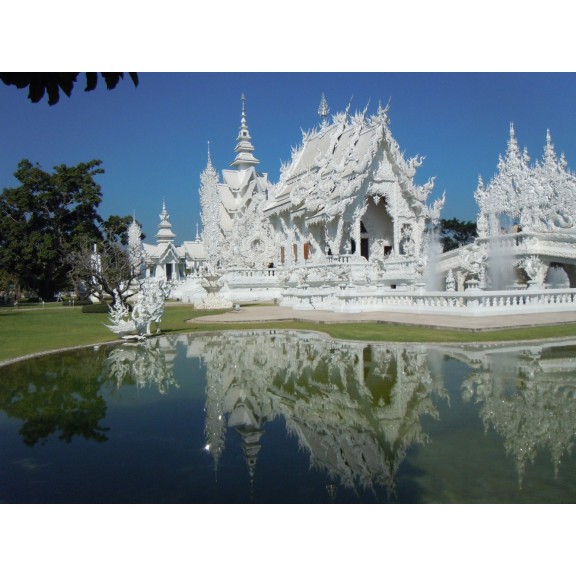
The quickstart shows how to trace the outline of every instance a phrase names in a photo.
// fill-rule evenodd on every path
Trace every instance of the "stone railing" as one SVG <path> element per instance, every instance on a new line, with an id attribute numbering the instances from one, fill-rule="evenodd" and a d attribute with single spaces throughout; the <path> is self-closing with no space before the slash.
<path id="1" fill-rule="evenodd" d="M 278 269 L 274 268 L 254 269 L 256 268 L 237 268 L 235 269 L 230 269 L 226 271 L 226 274 L 232 276 L 250 278 L 265 278 L 274 277 L 277 275 Z"/>
<path id="2" fill-rule="evenodd" d="M 399 311 L 465 315 L 482 315 L 515 314 L 568 310 L 576 310 L 576 289 L 570 289 L 562 290 L 556 290 L 493 291 L 446 292 L 417 294 L 413 293 L 370 295 L 339 294 L 340 311 L 394 310 Z"/>
<path id="3" fill-rule="evenodd" d="M 348 264 L 354 256 L 350 254 L 342 254 L 340 255 L 330 255 L 325 257 L 325 261 L 329 263 L 338 264 Z M 312 261 L 312 265 L 316 265 L 316 261 Z"/>
<path id="4" fill-rule="evenodd" d="M 304 287 L 286 291 L 281 305 L 299 309 L 313 309 L 343 312 L 393 311 L 398 312 L 472 316 L 537 313 L 546 312 L 576 310 L 576 289 L 560 289 L 501 291 L 433 292 L 426 293 L 385 291 L 364 291 L 349 287 L 317 289 L 308 289 Z"/>
<path id="5" fill-rule="evenodd" d="M 280 269 L 269 268 L 271 269 L 238 269 L 228 270 L 222 277 L 225 286 L 225 290 L 230 300 L 245 302 L 267 300 L 278 300 L 281 296 L 281 283 L 279 274 Z"/>
<path id="6" fill-rule="evenodd" d="M 494 237 L 476 238 L 476 247 L 484 247 L 488 253 L 495 248 L 506 253 L 516 261 L 530 255 L 537 255 L 545 261 L 551 261 L 557 258 L 566 258 L 570 260 L 574 259 L 574 234 L 558 232 L 524 232 L 505 234 Z M 461 259 L 474 245 L 470 244 L 441 254 L 438 263 L 438 271 L 444 275 L 449 269 L 456 270 L 462 264 Z"/>

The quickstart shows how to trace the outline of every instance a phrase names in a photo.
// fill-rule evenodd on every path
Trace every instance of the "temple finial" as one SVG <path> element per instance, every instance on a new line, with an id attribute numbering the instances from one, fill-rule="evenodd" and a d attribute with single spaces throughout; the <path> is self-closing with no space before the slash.
<path id="1" fill-rule="evenodd" d="M 240 169 L 244 169 L 257 164 L 260 162 L 253 155 L 254 147 L 251 142 L 251 138 L 246 119 L 245 106 L 245 96 L 242 92 L 241 101 L 242 105 L 241 120 L 241 124 L 237 140 L 237 144 L 234 151 L 236 152 L 236 157 L 230 166 L 236 166 Z"/>
<path id="2" fill-rule="evenodd" d="M 318 109 L 318 113 L 321 118 L 323 124 L 328 122 L 327 121 L 328 116 L 330 110 L 327 102 L 325 96 L 324 92 L 323 92 L 321 97 L 321 101 Z"/>
<path id="3" fill-rule="evenodd" d="M 244 93 L 242 93 L 241 98 L 241 129 L 246 129 L 247 127 L 246 117 L 245 108 L 245 97 Z"/>
<path id="4" fill-rule="evenodd" d="M 169 215 L 166 209 L 166 204 L 165 197 L 163 197 L 163 204 L 162 211 L 160 215 L 160 223 L 158 229 L 158 233 L 156 234 L 157 244 L 164 244 L 173 241 L 176 235 L 173 233 L 171 224 L 169 221 Z"/>

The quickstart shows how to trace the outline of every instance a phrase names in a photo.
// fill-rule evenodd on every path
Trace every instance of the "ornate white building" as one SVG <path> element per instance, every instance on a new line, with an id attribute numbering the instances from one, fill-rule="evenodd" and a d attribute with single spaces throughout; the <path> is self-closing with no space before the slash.
<path id="1" fill-rule="evenodd" d="M 562 154 L 558 159 L 548 130 L 542 158 L 531 165 L 527 149 L 521 151 L 513 125 L 511 125 L 506 155 L 499 158 L 496 175 L 485 185 L 481 177 L 474 195 L 479 208 L 477 223 L 478 238 L 475 243 L 442 255 L 439 267 L 441 275 L 452 269 L 457 276 L 459 288 L 471 277 L 477 277 L 480 289 L 503 290 L 510 287 L 553 288 L 576 287 L 576 176 L 567 169 L 567 162 Z"/>
<path id="2" fill-rule="evenodd" d="M 292 151 L 292 159 L 282 166 L 279 182 L 271 184 L 266 173 L 259 172 L 246 116 L 244 95 L 234 161 L 219 177 L 208 150 L 208 163 L 200 177 L 202 235 L 177 247 L 164 205 L 155 245 L 144 245 L 149 259 L 148 274 L 179 282 L 171 297 L 201 304 L 209 288 L 211 306 L 217 291 L 224 304 L 270 299 L 294 308 L 342 311 L 399 310 L 462 314 L 515 313 L 528 304 L 564 309 L 576 303 L 571 287 L 576 285 L 576 177 L 567 170 L 565 158 L 557 158 L 548 133 L 543 159 L 531 167 L 527 153 L 520 151 L 512 126 L 506 157 L 499 160 L 497 174 L 486 187 L 481 179 L 474 196 L 479 206 L 477 242 L 442 255 L 432 234 L 444 203 L 444 196 L 428 203 L 435 179 L 419 185 L 415 181 L 416 170 L 422 163 L 421 156 L 405 159 L 389 127 L 389 109 L 379 106 L 375 114 L 345 111 L 329 117 L 328 105 L 322 94 L 319 125 L 303 135 L 302 143 Z M 505 297 L 494 292 L 499 290 L 513 291 Z M 530 298 L 518 293 L 530 287 Z M 563 289 L 561 295 L 549 289 Z"/>

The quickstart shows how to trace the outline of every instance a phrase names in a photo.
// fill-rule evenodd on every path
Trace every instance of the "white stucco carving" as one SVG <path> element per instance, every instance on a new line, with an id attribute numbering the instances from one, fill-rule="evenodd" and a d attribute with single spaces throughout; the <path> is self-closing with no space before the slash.
<path id="1" fill-rule="evenodd" d="M 545 289 L 548 269 L 563 268 L 570 284 L 561 298 L 543 298 L 531 311 L 553 304 L 571 306 L 576 288 L 576 177 L 568 169 L 564 156 L 557 157 L 548 132 L 542 158 L 532 163 L 526 150 L 521 150 L 512 125 L 505 155 L 499 158 L 496 175 L 486 183 L 480 176 L 474 196 L 479 207 L 476 242 L 441 255 L 430 249 L 431 232 L 440 220 L 445 194 L 430 201 L 435 179 L 417 185 L 415 177 L 424 157 L 405 158 L 390 129 L 389 106 L 379 106 L 375 114 L 350 111 L 350 106 L 330 118 L 326 97 L 322 95 L 318 111 L 321 120 L 318 126 L 302 133 L 302 142 L 293 148 L 290 160 L 282 164 L 278 183 L 270 184 L 267 174 L 260 171 L 248 127 L 244 96 L 234 161 L 219 176 L 208 153 L 208 163 L 199 180 L 203 231 L 192 241 L 175 246 L 165 204 L 162 211 L 156 246 L 145 245 L 148 260 L 147 275 L 176 281 L 172 296 L 204 307 L 218 303 L 206 290 L 204 276 L 217 274 L 220 281 L 220 302 L 275 300 L 286 306 L 346 311 L 398 309 L 400 300 L 403 308 L 440 313 L 438 302 L 448 302 L 454 313 L 480 313 L 486 304 L 459 299 L 420 299 L 421 292 L 464 292 L 466 287 L 487 293 L 500 290 Z M 512 293 L 508 299 L 489 299 L 491 309 L 520 303 Z"/>
<path id="2" fill-rule="evenodd" d="M 156 323 L 156 333 L 160 333 L 160 324 L 164 311 L 165 301 L 171 289 L 170 285 L 163 280 L 149 279 L 142 280 L 131 311 L 118 297 L 114 305 L 110 307 L 109 320 L 110 324 L 106 325 L 113 332 L 124 337 L 136 336 L 142 338 L 151 335 L 151 323 Z"/>

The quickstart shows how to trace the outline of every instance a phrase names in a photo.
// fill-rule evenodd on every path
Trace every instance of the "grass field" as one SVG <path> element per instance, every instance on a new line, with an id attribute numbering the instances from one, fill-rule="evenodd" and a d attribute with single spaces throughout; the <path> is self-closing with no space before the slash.
<path id="1" fill-rule="evenodd" d="M 166 307 L 161 327 L 163 333 L 188 333 L 212 331 L 254 329 L 281 329 L 321 331 L 339 339 L 376 341 L 433 343 L 437 342 L 458 343 L 487 342 L 576 337 L 576 325 L 549 326 L 482 332 L 474 332 L 372 323 L 321 324 L 298 322 L 286 322 L 243 324 L 191 324 L 186 321 L 197 316 L 205 316 L 211 312 L 193 310 L 192 306 L 179 305 Z M 18 309 L 0 309 L 0 362 L 32 354 L 78 346 L 114 341 L 118 338 L 103 325 L 109 320 L 107 314 L 85 314 L 78 308 L 65 307 L 59 304 Z"/>

